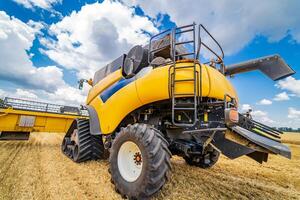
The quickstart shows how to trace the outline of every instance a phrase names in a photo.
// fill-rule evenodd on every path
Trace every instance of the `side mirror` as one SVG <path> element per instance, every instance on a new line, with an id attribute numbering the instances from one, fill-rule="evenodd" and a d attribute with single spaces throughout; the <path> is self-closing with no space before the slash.
<path id="1" fill-rule="evenodd" d="M 93 86 L 93 80 L 90 78 L 89 80 L 85 79 L 80 79 L 78 82 L 79 85 L 78 86 L 79 89 L 82 90 L 84 82 L 88 83 L 90 86 Z"/>
<path id="2" fill-rule="evenodd" d="M 82 90 L 84 81 L 84 79 L 80 79 L 78 82 L 79 86 L 78 84 L 78 89 L 81 90 Z"/>

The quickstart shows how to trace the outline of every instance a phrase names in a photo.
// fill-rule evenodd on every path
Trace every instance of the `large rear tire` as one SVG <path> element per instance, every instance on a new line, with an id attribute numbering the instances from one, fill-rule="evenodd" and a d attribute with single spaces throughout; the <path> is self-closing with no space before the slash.
<path id="1" fill-rule="evenodd" d="M 94 160 L 103 159 L 105 158 L 105 152 L 103 143 L 102 138 L 101 136 L 95 136 L 90 134 L 89 124 L 89 120 L 87 119 L 76 119 L 76 123 L 71 126 L 73 126 L 71 131 L 64 137 L 62 144 L 62 149 L 63 153 L 75 162 L 79 163 L 82 162 L 90 160 Z"/>
<path id="2" fill-rule="evenodd" d="M 120 193 L 123 197 L 131 199 L 148 199 L 160 190 L 169 178 L 171 166 L 170 162 L 171 154 L 168 148 L 168 142 L 164 139 L 159 131 L 149 125 L 143 124 L 134 124 L 122 129 L 117 135 L 113 142 L 111 149 L 109 161 L 110 161 L 110 171 L 112 178 L 112 183 L 114 183 L 116 191 Z"/>

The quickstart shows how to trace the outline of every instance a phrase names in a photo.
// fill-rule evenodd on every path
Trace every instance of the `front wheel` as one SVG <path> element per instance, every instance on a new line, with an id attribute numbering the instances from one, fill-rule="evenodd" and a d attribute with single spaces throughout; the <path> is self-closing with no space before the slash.
<path id="1" fill-rule="evenodd" d="M 124 197 L 131 199 L 147 199 L 149 198 L 159 191 L 168 179 L 171 166 L 170 162 L 171 154 L 168 148 L 168 144 L 159 131 L 149 125 L 143 124 L 134 124 L 122 129 L 117 135 L 113 142 L 111 149 L 109 161 L 110 161 L 110 170 L 112 178 L 112 183 L 114 183 L 117 191 Z"/>

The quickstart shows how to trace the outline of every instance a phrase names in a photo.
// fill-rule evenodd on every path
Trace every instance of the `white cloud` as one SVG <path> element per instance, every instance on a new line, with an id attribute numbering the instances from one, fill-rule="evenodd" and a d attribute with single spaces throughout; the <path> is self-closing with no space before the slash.
<path id="1" fill-rule="evenodd" d="M 6 92 L 4 90 L 0 89 L 0 99 L 2 99 L 6 96 Z"/>
<path id="2" fill-rule="evenodd" d="M 53 103 L 57 104 L 61 104 L 68 105 L 66 104 L 77 105 L 84 104 L 87 94 L 87 89 L 82 90 L 82 91 L 76 88 L 69 86 L 64 86 L 60 88 L 59 88 L 54 92 L 53 93 L 43 92 L 44 96 L 44 98 Z"/>
<path id="3" fill-rule="evenodd" d="M 249 104 L 242 104 L 241 108 L 241 112 L 246 112 L 253 109 L 252 108 Z"/>
<path id="4" fill-rule="evenodd" d="M 26 89 L 20 88 L 18 88 L 12 91 L 7 91 L 0 89 L 0 97 L 4 99 L 5 97 L 16 98 L 28 100 L 35 100 L 37 101 L 41 100 L 37 95 L 36 93 L 37 91 Z M 1 94 L 2 91 L 2 96 Z"/>
<path id="5" fill-rule="evenodd" d="M 80 11 L 77 12 L 73 11 L 70 16 L 66 16 L 59 22 L 50 26 L 50 33 L 55 39 L 51 39 L 41 38 L 40 41 L 47 48 L 42 50 L 41 50 L 44 54 L 67 69 L 74 69 L 78 72 L 80 77 L 90 78 L 94 72 L 105 65 L 112 60 L 125 53 L 134 45 L 139 44 L 145 44 L 148 40 L 148 35 L 144 32 L 153 33 L 157 33 L 158 31 L 150 20 L 146 17 L 135 15 L 134 9 L 122 4 L 118 2 L 106 0 L 102 3 L 96 3 L 83 6 Z"/>
<path id="6" fill-rule="evenodd" d="M 289 34 L 299 43 L 300 41 L 300 28 L 299 24 L 300 18 L 300 13 L 298 8 L 300 7 L 300 1 L 294 0 L 290 1 L 287 3 L 280 0 L 265 1 L 257 0 L 246 0 L 242 1 L 238 0 L 234 0 L 229 3 L 226 1 L 210 0 L 212 1 L 202 0 L 195 1 L 193 0 L 175 0 L 170 3 L 169 1 L 153 0 L 150 6 L 148 1 L 142 0 L 124 0 L 125 3 L 132 5 L 139 5 L 144 11 L 148 15 L 155 18 L 160 14 L 168 14 L 171 20 L 179 26 L 192 23 L 193 21 L 204 24 L 212 34 L 220 43 L 223 47 L 226 54 L 233 54 L 239 51 L 258 35 L 263 35 L 267 37 L 270 42 L 275 42 L 280 40 Z"/>
<path id="7" fill-rule="evenodd" d="M 60 85 L 64 83 L 62 79 L 63 75 L 62 70 L 54 66 L 41 67 L 39 68 L 34 67 L 27 52 L 31 47 L 36 35 L 40 33 L 41 24 L 35 23 L 30 21 L 28 25 L 13 17 L 11 18 L 4 12 L 0 12 L 0 48 L 2 49 L 0 52 L 0 58 L 1 62 L 0 69 L 0 78 L 4 80 L 12 81 L 19 84 L 29 87 L 33 88 L 44 89 L 48 91 L 52 91 L 56 89 Z"/>
<path id="8" fill-rule="evenodd" d="M 277 94 L 274 98 L 273 100 L 278 101 L 285 101 L 290 99 L 288 94 L 286 92 L 282 92 L 282 93 Z"/>
<path id="9" fill-rule="evenodd" d="M 299 97 L 300 97 L 300 80 L 298 80 L 292 77 L 287 77 L 286 79 L 278 81 L 277 85 L 276 83 L 276 87 L 277 87 L 283 90 L 286 90 L 293 93 L 293 95 L 295 95 Z"/>
<path id="10" fill-rule="evenodd" d="M 62 2 L 62 0 L 12 0 L 19 4 L 24 6 L 25 8 L 32 9 L 35 7 L 38 7 L 43 9 L 50 10 L 52 7 L 54 5 Z"/>
<path id="11" fill-rule="evenodd" d="M 36 99 L 38 98 L 38 96 L 32 92 L 30 91 L 18 88 L 17 90 L 16 88 L 16 96 L 20 97 L 21 98 Z"/>
<path id="12" fill-rule="evenodd" d="M 259 110 L 255 110 L 257 111 L 252 111 L 251 114 L 256 117 L 262 117 L 267 115 L 267 113 L 263 111 Z"/>
<path id="13" fill-rule="evenodd" d="M 31 100 L 50 103 L 54 104 L 69 105 L 78 106 L 82 104 L 83 105 L 85 101 L 88 89 L 87 85 L 84 86 L 84 90 L 81 91 L 73 87 L 66 85 L 62 85 L 62 87 L 57 90 L 53 92 L 48 92 L 44 90 L 35 90 L 19 88 L 16 89 L 11 91 L 8 91 L 4 89 L 0 89 L 0 98 L 4 99 L 5 97 L 18 98 L 27 100 Z"/>
<path id="14" fill-rule="evenodd" d="M 0 97 L 7 96 L 24 98 L 30 98 L 49 99 L 53 101 L 52 103 L 60 102 L 66 104 L 80 104 L 84 102 L 86 91 L 80 91 L 68 85 L 63 79 L 63 70 L 55 66 L 35 67 L 31 61 L 30 57 L 27 53 L 30 49 L 37 34 L 40 34 L 40 30 L 43 26 L 42 24 L 31 21 L 27 24 L 13 17 L 9 17 L 6 13 L 0 11 L 0 50 L 0 58 L 1 62 L 0 67 L 0 77 L 2 81 L 8 81 L 15 84 L 19 87 L 16 91 L 8 91 L 5 89 L 5 85 L 1 85 Z"/>
<path id="15" fill-rule="evenodd" d="M 269 118 L 268 113 L 260 110 L 254 110 L 256 111 L 252 111 L 251 114 L 254 119 L 262 123 L 271 124 L 275 123 L 275 121 Z"/>
<path id="16" fill-rule="evenodd" d="M 295 108 L 291 107 L 289 107 L 288 110 L 288 118 L 293 119 L 300 119 L 300 110 L 296 110 Z"/>
<path id="17" fill-rule="evenodd" d="M 267 99 L 263 99 L 256 104 L 261 105 L 271 105 L 272 103 L 272 101 Z"/>
<path id="18" fill-rule="evenodd" d="M 254 120 L 258 121 L 262 123 L 265 123 L 269 125 L 272 125 L 276 122 L 269 117 L 267 112 L 259 110 L 253 110 L 254 109 L 250 106 L 252 105 L 246 104 L 242 104 L 241 107 L 240 112 L 242 113 L 249 112 L 247 111 L 252 110 L 250 113 Z"/>

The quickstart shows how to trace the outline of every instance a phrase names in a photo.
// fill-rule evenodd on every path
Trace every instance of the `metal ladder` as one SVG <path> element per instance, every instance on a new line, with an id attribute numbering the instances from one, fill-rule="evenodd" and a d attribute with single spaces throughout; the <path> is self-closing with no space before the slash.
<path id="1" fill-rule="evenodd" d="M 194 23 L 192 24 L 175 28 L 172 30 L 171 53 L 173 60 L 173 64 L 170 69 L 171 69 L 171 88 L 172 110 L 172 123 L 177 126 L 182 127 L 190 127 L 195 125 L 198 120 L 197 114 L 199 85 L 197 73 L 196 68 L 196 55 L 195 32 L 195 28 L 196 24 Z M 193 83 L 193 93 L 180 93 L 176 92 L 176 86 L 177 86 L 183 83 Z M 176 62 L 179 58 L 186 56 L 193 56 L 193 65 L 187 66 L 176 66 Z M 185 70 L 186 69 L 193 69 L 189 70 L 192 74 L 193 78 L 185 79 L 178 79 L 176 76 L 177 72 L 181 70 Z M 179 122 L 180 120 L 175 119 L 177 113 L 182 113 L 188 117 L 187 113 L 192 113 L 192 119 L 190 118 L 188 123 L 183 122 Z M 185 33 L 192 33 L 192 40 L 181 41 L 177 41 L 176 36 L 184 34 Z M 190 48 L 187 49 L 191 52 L 177 53 L 176 48 L 179 45 L 183 45 L 185 44 L 190 44 Z M 191 102 L 179 102 L 181 96 L 191 96 Z"/>

